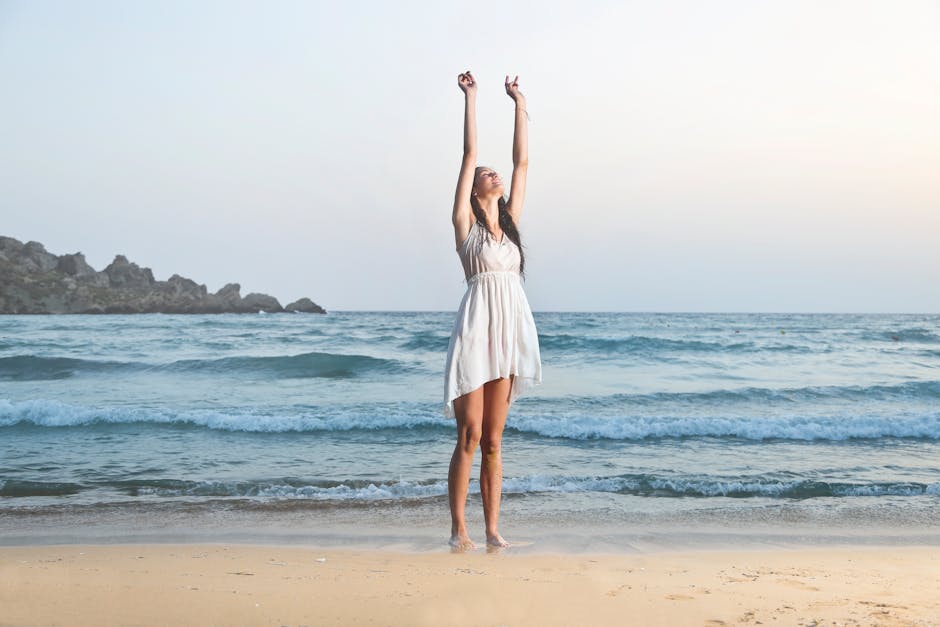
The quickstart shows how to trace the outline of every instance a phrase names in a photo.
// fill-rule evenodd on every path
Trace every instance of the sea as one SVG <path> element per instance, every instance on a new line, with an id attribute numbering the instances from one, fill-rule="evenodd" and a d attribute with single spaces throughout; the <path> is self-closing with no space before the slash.
<path id="1" fill-rule="evenodd" d="M 456 438 L 455 422 L 443 416 L 444 362 L 456 312 L 344 311 L 319 314 L 1 316 L 0 321 L 0 544 L 157 541 L 239 541 L 443 550 L 450 532 L 446 474 Z M 515 546 L 604 551 L 819 544 L 940 544 L 940 314 L 847 314 L 535 312 L 543 369 L 543 382 L 512 403 L 503 440 L 502 534 Z M 471 538 L 484 539 L 477 452 L 467 509 Z"/>

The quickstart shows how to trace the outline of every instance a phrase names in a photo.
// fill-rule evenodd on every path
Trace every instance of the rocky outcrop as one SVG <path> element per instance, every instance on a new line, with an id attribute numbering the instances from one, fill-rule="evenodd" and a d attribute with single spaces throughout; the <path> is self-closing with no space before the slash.
<path id="1" fill-rule="evenodd" d="M 94 276 L 98 273 L 86 261 L 82 253 L 59 255 L 57 269 L 58 271 L 73 277 L 89 277 Z"/>
<path id="2" fill-rule="evenodd" d="M 156 282 L 153 276 L 152 271 L 148 268 L 140 268 L 137 264 L 129 262 L 124 255 L 116 255 L 114 261 L 104 269 L 104 273 L 108 276 L 110 287 L 140 290 L 146 290 L 151 288 Z"/>
<path id="3" fill-rule="evenodd" d="M 285 306 L 285 310 L 291 312 L 314 313 L 320 313 L 321 308 L 310 300 L 309 298 L 304 297 Z"/>
<path id="4" fill-rule="evenodd" d="M 283 308 L 275 297 L 255 292 L 241 297 L 239 283 L 229 283 L 213 294 L 208 293 L 206 286 L 176 274 L 165 281 L 156 281 L 150 268 L 141 267 L 119 254 L 102 272 L 89 265 L 81 252 L 58 256 L 48 252 L 41 243 L 33 241 L 24 244 L 15 238 L 0 236 L 0 314 L 40 314 L 177 313 L 282 313 L 327 313 L 305 296 Z"/>

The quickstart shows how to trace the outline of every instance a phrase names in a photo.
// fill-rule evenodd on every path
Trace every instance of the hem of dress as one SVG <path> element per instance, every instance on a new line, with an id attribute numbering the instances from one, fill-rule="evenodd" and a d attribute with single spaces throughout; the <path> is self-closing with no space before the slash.
<path id="1" fill-rule="evenodd" d="M 509 407 L 511 408 L 515 400 L 531 389 L 542 384 L 542 380 L 541 375 L 524 375 L 519 373 L 506 373 L 508 374 L 492 378 L 484 381 L 464 392 L 459 393 L 454 397 L 445 402 L 442 411 L 444 417 L 451 419 L 456 419 L 456 415 L 453 407 L 453 401 L 457 398 L 474 391 L 486 383 L 495 379 L 508 377 L 511 374 L 514 376 L 513 383 L 510 393 Z"/>

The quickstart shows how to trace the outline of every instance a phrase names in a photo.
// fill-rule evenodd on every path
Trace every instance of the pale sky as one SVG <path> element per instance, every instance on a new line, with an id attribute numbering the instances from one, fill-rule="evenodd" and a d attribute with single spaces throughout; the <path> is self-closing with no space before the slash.
<path id="1" fill-rule="evenodd" d="M 160 281 L 177 272 L 215 290 L 230 282 L 275 296 L 284 304 L 306 295 L 328 310 L 456 310 L 465 288 L 450 216 L 462 149 L 463 98 L 456 76 L 469 68 L 478 80 L 479 161 L 510 179 L 513 105 L 502 86 L 506 74 L 517 76 L 529 110 L 529 178 L 521 228 L 526 254 L 526 292 L 534 311 L 940 312 L 940 1 L 508 2 L 364 2 L 0 1 L 0 234 L 43 243 L 55 255 L 80 251 L 100 271 L 119 253 L 152 270 Z"/>

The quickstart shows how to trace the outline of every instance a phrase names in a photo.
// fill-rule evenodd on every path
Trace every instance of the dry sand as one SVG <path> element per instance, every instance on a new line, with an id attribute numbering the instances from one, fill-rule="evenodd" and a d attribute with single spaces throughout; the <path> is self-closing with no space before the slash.
<path id="1" fill-rule="evenodd" d="M 940 547 L 833 548 L 600 555 L 472 552 L 467 554 L 343 550 L 272 546 L 167 544 L 0 547 L 0 625 L 625 625 L 940 625 Z"/>

